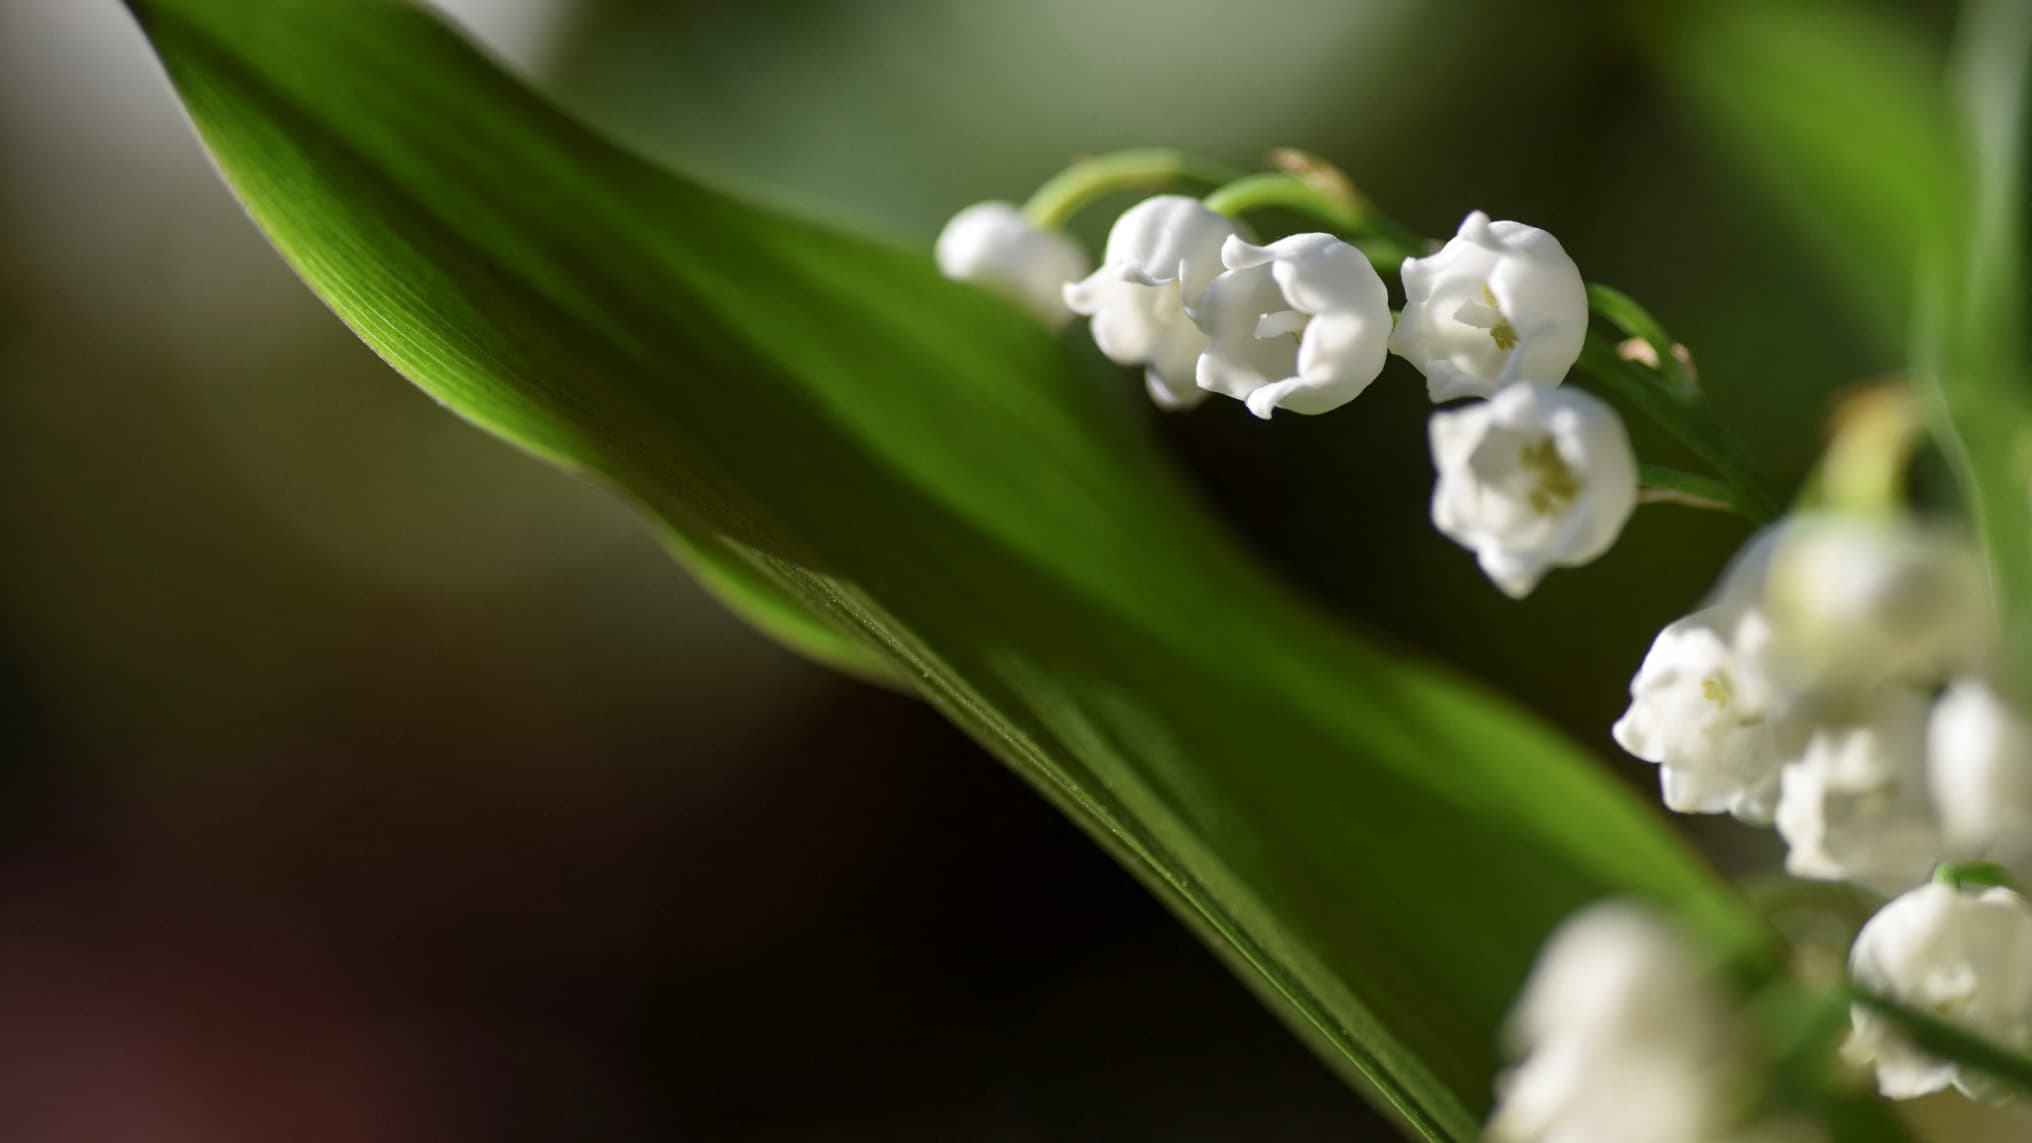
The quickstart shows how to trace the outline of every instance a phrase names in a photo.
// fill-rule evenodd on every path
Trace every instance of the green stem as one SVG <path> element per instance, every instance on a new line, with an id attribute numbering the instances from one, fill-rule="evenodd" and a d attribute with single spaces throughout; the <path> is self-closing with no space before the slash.
<path id="1" fill-rule="evenodd" d="M 1751 515 L 1737 501 L 1736 490 L 1726 481 L 1665 466 L 1646 463 L 1639 466 L 1642 489 L 1650 502 L 1673 503 L 1688 507 L 1735 512 L 1747 516 Z"/>
<path id="2" fill-rule="evenodd" d="M 1179 185 L 1215 187 L 1234 181 L 1241 173 L 1224 165 L 1202 160 L 1173 149 L 1153 148 L 1121 151 L 1079 160 L 1039 187 L 1023 207 L 1028 218 L 1045 229 L 1062 229 L 1083 206 L 1107 194 L 1122 191 L 1156 191 Z"/>
<path id="3" fill-rule="evenodd" d="M 1289 174 L 1271 172 L 1250 175 L 1226 184 L 1206 197 L 1205 206 L 1217 213 L 1233 216 L 1257 209 L 1282 208 L 1313 216 L 1337 229 L 1351 231 L 1363 229 L 1365 220 L 1355 204 L 1339 196 L 1330 194 L 1311 183 Z"/>
<path id="4" fill-rule="evenodd" d="M 1776 517 L 1782 502 L 1774 486 L 1742 443 L 1717 420 L 1698 391 L 1670 386 L 1663 374 L 1621 356 L 1614 341 L 1593 329 L 1587 335 L 1577 367 L 1605 391 L 1628 403 L 1697 455 L 1734 490 L 1729 502 L 1753 521 L 1763 522 Z"/>
<path id="5" fill-rule="evenodd" d="M 1207 208 L 1230 217 L 1261 209 L 1285 209 L 1317 219 L 1336 231 L 1369 239 L 1362 247 L 1372 260 L 1387 264 L 1398 264 L 1424 247 L 1415 234 L 1383 215 L 1359 197 L 1333 193 L 1314 182 L 1288 173 L 1271 172 L 1247 176 L 1225 185 L 1206 197 Z"/>
<path id="6" fill-rule="evenodd" d="M 2016 883 L 2009 870 L 2000 864 L 1985 862 L 1948 862 L 1937 866 L 1932 879 L 1935 883 L 1955 889 L 1995 887 L 2016 888 Z"/>
<path id="7" fill-rule="evenodd" d="M 1834 419 L 1835 429 L 1809 486 L 1818 504 L 1852 514 L 1894 516 L 1906 512 L 1908 472 L 1914 452 L 1925 432 L 1925 412 L 1909 387 L 1900 383 L 1884 383 L 1858 390 L 1841 401 Z"/>
<path id="8" fill-rule="evenodd" d="M 2032 1060 L 1938 1017 L 1906 1006 L 1851 982 L 1846 989 L 1852 1002 L 1879 1013 L 1898 1026 L 1901 1032 L 1920 1050 L 1982 1073 L 2024 1094 L 2032 1094 Z"/>

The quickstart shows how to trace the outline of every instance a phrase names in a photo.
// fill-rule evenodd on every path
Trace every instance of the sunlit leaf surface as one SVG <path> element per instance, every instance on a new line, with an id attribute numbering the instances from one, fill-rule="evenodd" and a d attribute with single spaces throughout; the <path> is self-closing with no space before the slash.
<path id="1" fill-rule="evenodd" d="M 1140 429 L 1056 343 L 995 300 L 937 278 L 928 258 L 732 198 L 634 159 L 561 116 L 431 18 L 395 0 L 133 0 L 134 7 L 207 142 L 254 217 L 308 283 L 389 362 L 458 413 L 517 444 L 620 488 L 675 534 L 709 580 L 779 635 L 829 659 L 905 679 L 1074 817 L 1165 899 L 1288 1021 L 1428 1138 L 1474 1139 L 1497 1060 L 1496 1028 L 1543 935 L 1576 905 L 1608 893 L 1634 892 L 1676 904 L 1722 947 L 1744 947 L 1762 931 L 1654 817 L 1554 735 L 1496 698 L 1351 634 L 1270 579 L 1195 502 Z"/>

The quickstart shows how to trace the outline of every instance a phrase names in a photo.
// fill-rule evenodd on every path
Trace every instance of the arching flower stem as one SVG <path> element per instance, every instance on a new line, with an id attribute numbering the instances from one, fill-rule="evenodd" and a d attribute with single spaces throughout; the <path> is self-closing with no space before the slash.
<path id="1" fill-rule="evenodd" d="M 1179 188 L 1217 187 L 1244 177 L 1244 172 L 1170 148 L 1149 148 L 1120 151 L 1079 160 L 1039 187 L 1024 204 L 1023 211 L 1038 227 L 1060 230 L 1086 205 L 1109 194 L 1128 191 L 1153 192 Z"/>
<path id="2" fill-rule="evenodd" d="M 1666 503 L 1708 510 L 1733 512 L 1748 515 L 1736 500 L 1736 490 L 1726 481 L 1658 464 L 1642 463 L 1639 467 L 1640 488 L 1639 504 Z"/>
<path id="3" fill-rule="evenodd" d="M 1754 522 L 1767 522 L 1778 514 L 1782 501 L 1773 484 L 1744 444 L 1717 419 L 1699 391 L 1675 386 L 1661 372 L 1621 356 L 1614 341 L 1597 330 L 1588 333 L 1577 367 L 1605 392 L 1622 401 L 1655 423 L 1700 458 L 1733 490 L 1729 504 Z"/>
<path id="4" fill-rule="evenodd" d="M 1359 196 L 1331 191 L 1318 182 L 1280 171 L 1246 176 L 1228 183 L 1205 198 L 1208 208 L 1232 218 L 1254 210 L 1281 209 L 1304 215 L 1347 237 L 1362 240 L 1359 245 L 1381 272 L 1390 272 L 1406 258 L 1423 250 L 1427 245 L 1411 231 L 1378 212 Z"/>

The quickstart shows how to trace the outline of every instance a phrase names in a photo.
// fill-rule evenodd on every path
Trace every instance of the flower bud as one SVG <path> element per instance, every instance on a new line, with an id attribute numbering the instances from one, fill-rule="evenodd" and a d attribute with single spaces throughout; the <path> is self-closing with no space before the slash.
<path id="1" fill-rule="evenodd" d="M 1063 287 L 1064 301 L 1074 312 L 1092 317 L 1091 331 L 1098 348 L 1117 364 L 1145 366 L 1147 390 L 1160 406 L 1179 410 L 1198 404 L 1207 394 L 1197 386 L 1198 361 L 1208 341 L 1189 315 L 1209 285 L 1222 271 L 1222 245 L 1237 233 L 1234 223 L 1191 197 L 1166 195 L 1147 199 L 1122 214 L 1109 233 L 1102 266 L 1090 276 Z"/>
<path id="2" fill-rule="evenodd" d="M 948 222 L 934 246 L 937 266 L 947 278 L 973 283 L 1019 304 L 1050 329 L 1060 329 L 1074 316 L 1064 301 L 1064 286 L 1088 274 L 1091 262 L 1078 244 L 1062 232 L 1040 228 L 1012 203 L 990 201 L 968 206 Z"/>

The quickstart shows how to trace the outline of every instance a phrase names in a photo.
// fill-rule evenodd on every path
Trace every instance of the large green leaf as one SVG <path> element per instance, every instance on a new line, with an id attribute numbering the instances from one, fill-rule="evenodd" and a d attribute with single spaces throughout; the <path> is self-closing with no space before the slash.
<path id="1" fill-rule="evenodd" d="M 309 284 L 388 361 L 457 412 L 527 448 L 620 487 L 677 534 L 725 589 L 840 660 L 880 659 L 1059 804 L 1159 893 L 1296 1028 L 1430 1139 L 1473 1139 L 1496 1062 L 1496 1028 L 1544 933 L 1574 907 L 1607 893 L 1636 893 L 1674 904 L 1729 950 L 1762 941 L 1762 930 L 1651 814 L 1531 719 L 1439 672 L 1358 640 L 1265 575 L 1199 507 L 1138 426 L 1055 342 L 991 297 L 938 279 L 924 256 L 757 207 L 642 163 L 566 120 L 429 17 L 395 0 L 131 0 L 201 132 L 254 217 Z"/>

